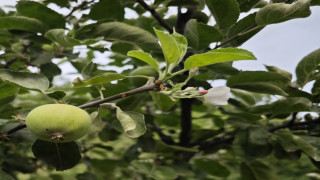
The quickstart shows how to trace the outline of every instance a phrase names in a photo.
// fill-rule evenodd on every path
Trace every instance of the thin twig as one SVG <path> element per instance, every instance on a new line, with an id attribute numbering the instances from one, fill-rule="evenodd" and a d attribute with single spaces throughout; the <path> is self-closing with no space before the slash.
<path id="1" fill-rule="evenodd" d="M 84 8 L 88 5 L 94 2 L 94 0 L 90 0 L 92 1 L 84 1 L 80 4 L 77 6 L 72 8 L 71 12 L 67 15 L 64 17 L 66 18 L 70 17 L 74 12 L 80 9 Z"/>
<path id="2" fill-rule="evenodd" d="M 164 20 L 155 10 L 142 0 L 136 0 L 136 2 L 140 4 L 145 10 L 149 11 L 154 18 L 158 21 L 158 23 L 168 31 L 171 33 L 173 33 L 173 28 L 166 22 Z"/>
<path id="3" fill-rule="evenodd" d="M 153 118 L 153 125 L 152 130 L 156 132 L 158 134 L 162 141 L 169 145 L 173 145 L 176 144 L 173 140 L 171 136 L 166 136 L 168 135 L 164 134 L 162 130 L 156 121 Z M 149 105 L 146 106 L 147 112 L 147 114 L 151 116 L 155 115 L 154 114 L 152 107 Z"/>
<path id="4" fill-rule="evenodd" d="M 152 84 L 150 85 L 146 85 L 135 89 L 112 96 L 99 100 L 95 101 L 85 104 L 78 106 L 79 108 L 84 109 L 92 107 L 97 107 L 101 104 L 107 102 L 108 102 L 119 99 L 132 95 L 137 94 L 143 92 L 145 92 L 155 90 L 159 90 L 159 84 Z"/>
<path id="5" fill-rule="evenodd" d="M 316 124 L 320 123 L 320 118 L 319 118 L 315 120 L 301 122 L 291 123 L 289 123 L 293 121 L 292 120 L 285 124 L 271 128 L 266 131 L 268 131 L 272 133 L 279 130 L 293 127 L 300 126 L 315 124 Z M 233 136 L 226 138 L 217 138 L 211 141 L 200 144 L 199 150 L 203 150 L 214 147 L 221 144 L 228 144 L 232 143 L 235 137 Z"/>
<path id="6" fill-rule="evenodd" d="M 7 137 L 12 134 L 16 132 L 25 128 L 26 128 L 26 124 L 24 123 L 22 123 L 20 124 L 14 128 L 6 132 L 2 133 L 3 138 L 4 137 Z"/>

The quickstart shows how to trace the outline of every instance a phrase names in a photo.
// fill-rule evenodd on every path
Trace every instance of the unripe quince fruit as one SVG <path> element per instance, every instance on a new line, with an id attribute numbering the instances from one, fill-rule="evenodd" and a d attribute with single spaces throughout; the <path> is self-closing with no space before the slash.
<path id="1" fill-rule="evenodd" d="M 32 110 L 27 116 L 26 120 L 26 124 L 29 130 L 38 138 L 42 140 L 53 142 L 68 142 L 73 141 L 82 137 L 87 134 L 92 123 L 91 118 L 87 112 L 77 107 L 71 105 L 63 104 L 46 104 L 38 107 Z"/>
<path id="2" fill-rule="evenodd" d="M 146 76 L 158 78 L 158 74 L 157 70 L 150 66 L 143 66 L 134 70 L 129 74 L 132 76 L 137 75 L 141 75 Z M 131 84 L 135 86 L 135 87 L 139 87 L 145 85 L 148 80 L 145 78 L 140 78 L 136 77 L 138 78 L 130 78 L 130 80 Z"/>

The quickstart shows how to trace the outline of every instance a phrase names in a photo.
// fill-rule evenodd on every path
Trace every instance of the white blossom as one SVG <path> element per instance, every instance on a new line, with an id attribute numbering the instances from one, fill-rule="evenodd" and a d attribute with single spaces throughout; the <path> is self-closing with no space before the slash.
<path id="1" fill-rule="evenodd" d="M 228 104 L 229 94 L 227 93 L 230 93 L 230 88 L 226 86 L 220 86 L 218 87 L 214 87 L 209 89 L 208 91 L 204 96 L 204 100 L 210 103 L 210 104 L 217 105 L 226 105 Z"/>

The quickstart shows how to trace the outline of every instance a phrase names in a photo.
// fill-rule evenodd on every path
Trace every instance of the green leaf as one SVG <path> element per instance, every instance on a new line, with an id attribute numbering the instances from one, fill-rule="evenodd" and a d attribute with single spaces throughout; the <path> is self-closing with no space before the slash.
<path id="1" fill-rule="evenodd" d="M 113 19 L 119 21 L 123 21 L 125 12 L 124 9 L 121 4 L 121 1 L 107 0 L 100 0 L 99 2 L 93 5 L 89 14 L 89 17 L 94 20 L 109 19 Z"/>
<path id="2" fill-rule="evenodd" d="M 122 111 L 118 106 L 117 108 L 117 112 L 116 110 L 117 118 L 120 122 L 126 135 L 132 138 L 136 138 L 142 135 L 146 132 L 145 122 L 144 119 L 144 115 L 140 113 L 136 112 L 129 112 L 131 111 L 126 112 Z"/>
<path id="3" fill-rule="evenodd" d="M 165 57 L 167 64 L 171 64 L 176 62 L 179 61 L 180 53 L 179 47 L 174 37 L 169 34 L 159 30 L 155 29 L 154 30 L 161 44 L 162 51 Z"/>
<path id="4" fill-rule="evenodd" d="M 87 35 L 97 37 L 104 36 L 106 40 L 117 41 L 121 41 L 129 43 L 134 44 L 143 49 L 149 50 L 160 51 L 160 46 L 159 46 L 157 38 L 155 37 L 147 31 L 144 30 L 140 28 L 123 23 L 119 22 L 107 22 L 109 23 L 104 23 L 97 25 L 91 32 L 92 26 L 87 27 L 91 29 L 90 30 Z M 81 36 L 81 33 L 77 34 Z"/>
<path id="5" fill-rule="evenodd" d="M 51 79 L 56 76 L 61 74 L 61 70 L 58 65 L 57 65 L 53 63 L 49 62 L 50 63 L 41 64 L 40 66 L 40 70 L 41 74 L 45 76 L 49 79 Z"/>
<path id="6" fill-rule="evenodd" d="M 19 88 L 15 86 L 5 83 L 1 83 L 1 80 L 0 82 L 0 99 L 8 97 L 13 96 L 19 92 Z"/>
<path id="7" fill-rule="evenodd" d="M 40 140 L 37 140 L 32 146 L 32 150 L 36 158 L 41 160 L 50 165 L 55 167 L 57 171 L 60 171 L 72 168 L 73 167 L 79 162 L 81 158 L 79 146 L 74 142 L 62 143 L 53 143 Z"/>
<path id="8" fill-rule="evenodd" d="M 185 55 L 187 51 L 188 43 L 186 38 L 182 35 L 178 33 L 174 32 L 171 36 L 174 38 L 178 46 L 179 52 L 179 63 L 182 60 Z"/>
<path id="9" fill-rule="evenodd" d="M 320 161 L 320 154 L 318 148 L 318 146 L 313 147 L 311 144 L 304 139 L 299 136 L 295 135 L 293 135 L 293 139 L 296 144 L 299 148 L 301 150 L 307 155 L 317 161 Z"/>
<path id="10" fill-rule="evenodd" d="M 19 16 L 10 16 L 6 17 L 0 17 L 0 28 L 11 30 L 19 30 L 37 33 L 38 32 L 44 33 L 47 29 L 46 25 L 40 21 L 36 19 L 27 17 Z"/>
<path id="11" fill-rule="evenodd" d="M 157 60 L 154 59 L 151 55 L 151 54 L 141 51 L 137 51 L 137 50 L 135 51 L 129 51 L 127 55 L 131 57 L 133 57 L 145 62 L 156 69 L 157 70 L 159 70 L 159 65 L 157 61 Z"/>
<path id="12" fill-rule="evenodd" d="M 97 70 L 97 64 L 96 64 L 91 61 L 91 62 L 84 67 L 81 72 L 81 74 L 85 80 L 88 80 L 93 77 L 93 72 Z"/>
<path id="13" fill-rule="evenodd" d="M 252 53 L 248 51 L 243 49 L 231 48 L 225 48 L 223 49 L 219 49 L 213 50 L 203 54 L 198 54 L 191 56 L 186 60 L 184 65 L 186 70 L 190 69 L 194 67 L 198 67 L 205 66 L 217 63 L 240 60 L 255 60 L 256 58 Z"/>
<path id="14" fill-rule="evenodd" d="M 252 27 L 253 27 L 256 25 L 255 16 L 256 18 L 256 13 L 252 13 L 245 17 L 240 20 L 231 27 L 227 34 L 227 39 L 235 38 L 231 41 L 228 44 L 234 47 L 240 46 L 241 45 L 251 38 L 261 30 L 263 29 L 263 27 L 252 30 L 250 32 L 244 33 L 245 32 Z"/>
<path id="15" fill-rule="evenodd" d="M 299 0 L 292 4 L 278 3 L 270 4 L 260 9 L 257 13 L 256 17 L 256 21 L 258 25 L 263 26 L 270 24 L 278 23 L 297 18 L 302 18 L 307 17 L 311 14 L 310 7 L 310 0 Z"/>
<path id="16" fill-rule="evenodd" d="M 236 0 L 205 0 L 206 4 L 211 12 L 219 28 L 220 29 L 225 30 L 223 29 L 227 29 L 236 22 L 240 14 L 239 6 Z"/>
<path id="17" fill-rule="evenodd" d="M 299 150 L 299 149 L 296 143 L 295 143 L 293 138 L 294 138 L 293 134 L 286 132 L 276 132 L 274 135 L 277 139 L 281 145 L 284 149 L 285 151 L 290 152 L 295 152 L 295 151 Z"/>
<path id="18" fill-rule="evenodd" d="M 196 153 L 199 151 L 196 148 L 186 147 L 174 145 L 170 145 L 166 144 L 161 141 L 159 141 L 158 143 L 157 141 L 156 147 L 156 151 L 162 153 L 169 153 L 169 152 L 171 153 L 179 151 L 188 152 Z"/>
<path id="19" fill-rule="evenodd" d="M 292 74 L 289 72 L 279 68 L 275 66 L 269 66 L 265 65 L 265 66 L 269 72 L 275 72 L 284 76 L 291 80 L 292 78 Z"/>
<path id="20" fill-rule="evenodd" d="M 116 73 L 104 73 L 100 75 L 99 75 L 85 81 L 81 80 L 80 78 L 76 78 L 72 83 L 73 83 L 74 87 L 81 87 L 91 85 L 102 84 L 107 83 L 112 81 L 117 80 L 125 79 L 126 77 L 126 76 Z"/>
<path id="21" fill-rule="evenodd" d="M 251 1 L 245 0 L 237 0 L 237 1 L 239 5 L 240 11 L 243 12 L 248 12 L 250 10 L 262 0 L 249 0 Z"/>
<path id="22" fill-rule="evenodd" d="M 159 109 L 163 111 L 169 111 L 176 103 L 176 101 L 167 95 L 157 92 L 150 92 L 151 95 L 153 100 L 156 104 Z"/>
<path id="23" fill-rule="evenodd" d="M 255 82 L 272 82 L 277 83 L 286 84 L 290 82 L 290 80 L 288 77 L 284 76 L 281 74 L 273 72 L 257 71 L 242 71 L 244 72 L 240 72 L 240 73 L 230 77 L 228 80 L 227 84 L 228 86 L 232 86 L 237 84 Z"/>
<path id="24" fill-rule="evenodd" d="M 271 111 L 275 114 L 284 114 L 288 113 L 306 111 L 310 111 L 311 109 L 312 102 L 309 100 L 305 98 L 301 97 L 297 97 L 293 98 L 289 98 L 277 101 L 271 104 Z"/>
<path id="25" fill-rule="evenodd" d="M 265 94 L 273 94 L 285 96 L 289 95 L 282 89 L 283 88 L 277 87 L 279 86 L 268 82 L 255 82 L 251 83 L 242 83 L 233 85 L 230 87 L 240 89 L 252 92 L 260 93 Z"/>
<path id="26" fill-rule="evenodd" d="M 114 171 L 117 167 L 126 167 L 128 163 L 123 160 L 113 159 L 91 159 L 90 162 L 92 165 L 92 166 L 94 169 L 104 173 L 110 173 Z"/>
<path id="27" fill-rule="evenodd" d="M 241 180 L 272 180 L 279 180 L 279 179 L 275 173 L 273 172 L 271 168 L 261 162 L 255 160 L 249 163 L 241 163 L 240 169 L 241 175 Z"/>
<path id="28" fill-rule="evenodd" d="M 1 170 L 3 169 L 0 169 L 0 170 L 0 179 L 5 180 L 15 180 L 12 176 Z"/>
<path id="29" fill-rule="evenodd" d="M 219 177 L 228 177 L 230 173 L 230 172 L 227 168 L 216 161 L 208 159 L 195 159 L 194 162 L 194 168 L 202 171 L 208 174 Z"/>
<path id="30" fill-rule="evenodd" d="M 65 30 L 63 29 L 53 29 L 46 32 L 45 37 L 53 42 L 55 42 L 65 47 L 72 47 L 76 45 L 80 45 L 82 44 L 81 41 L 75 39 L 67 36 L 66 34 L 65 36 Z"/>
<path id="31" fill-rule="evenodd" d="M 223 37 L 221 33 L 215 28 L 211 26 L 205 25 L 207 24 L 200 23 L 193 19 L 190 19 L 186 25 L 186 30 L 185 34 L 188 41 L 189 45 L 197 50 L 201 50 L 207 48 L 212 42 L 216 42 L 221 41 Z"/>
<path id="32" fill-rule="evenodd" d="M 97 180 L 97 177 L 93 174 L 89 172 L 86 172 L 82 174 L 77 174 L 76 179 L 79 180 Z"/>
<path id="33" fill-rule="evenodd" d="M 153 169 L 152 170 L 150 175 L 152 175 L 150 176 L 156 179 L 165 180 L 167 180 L 176 179 L 178 176 L 176 172 L 173 168 L 166 166 L 158 166 Z"/>
<path id="34" fill-rule="evenodd" d="M 255 97 L 254 99 L 254 94 L 250 93 L 249 92 L 237 89 L 231 89 L 231 92 L 237 97 L 242 98 L 240 99 L 250 105 L 254 105 L 256 102 Z"/>
<path id="35" fill-rule="evenodd" d="M 11 83 L 18 86 L 26 89 L 35 90 L 39 91 L 43 93 L 47 90 L 49 86 L 49 82 L 48 79 L 41 75 L 35 73 L 25 72 L 20 72 L 8 70 L 0 70 L 0 79 L 4 80 L 3 81 Z"/>
<path id="36" fill-rule="evenodd" d="M 320 62 L 320 49 L 317 49 L 306 56 L 300 61 L 296 68 L 296 71 L 297 81 L 301 87 L 305 86 L 307 83 L 313 80 L 320 78 L 319 68 Z"/>
<path id="37" fill-rule="evenodd" d="M 65 22 L 64 17 L 60 14 L 56 12 L 44 5 L 37 2 L 31 1 L 19 1 L 16 7 L 19 14 L 27 17 L 34 18 L 39 20 L 45 24 L 52 29 L 53 28 L 64 28 L 65 26 Z"/>
<path id="38" fill-rule="evenodd" d="M 311 0 L 311 4 L 310 2 L 311 6 L 320 6 L 320 0 Z"/>
<path id="39" fill-rule="evenodd" d="M 46 92 L 47 95 L 52 98 L 59 100 L 63 99 L 66 95 L 66 93 L 62 91 L 54 91 L 52 92 Z"/>

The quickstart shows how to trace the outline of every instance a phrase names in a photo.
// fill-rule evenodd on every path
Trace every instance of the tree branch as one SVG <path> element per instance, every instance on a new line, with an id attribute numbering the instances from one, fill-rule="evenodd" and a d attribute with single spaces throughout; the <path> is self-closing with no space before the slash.
<path id="1" fill-rule="evenodd" d="M 107 102 L 108 102 L 119 99 L 132 95 L 137 94 L 143 92 L 145 92 L 155 90 L 159 90 L 160 86 L 160 84 L 154 83 L 156 84 L 146 85 L 141 87 L 125 92 L 112 96 L 99 100 L 90 102 L 90 103 L 85 104 L 78 106 L 79 108 L 84 109 L 92 107 L 97 107 L 101 104 Z"/>
<path id="2" fill-rule="evenodd" d="M 6 132 L 2 133 L 2 136 L 6 138 L 10 135 L 16 132 L 25 128 L 26 128 L 26 124 L 24 123 L 22 123 L 20 124 L 14 128 Z"/>
<path id="3" fill-rule="evenodd" d="M 195 6 L 193 6 L 188 8 L 187 12 L 183 13 L 181 13 L 181 9 L 182 8 L 178 7 L 178 15 L 176 25 L 176 31 L 181 34 L 184 34 L 185 30 L 186 23 L 191 19 L 193 15 L 196 10 L 197 7 Z"/>
<path id="4" fill-rule="evenodd" d="M 230 136 L 232 137 L 224 138 L 217 138 L 211 141 L 200 144 L 199 150 L 205 150 L 209 148 L 210 148 L 223 144 L 229 144 L 233 142 L 234 138 L 234 136 Z M 319 124 L 320 122 L 320 118 L 317 118 L 319 119 L 309 121 L 301 122 L 291 123 L 292 121 L 292 119 L 287 123 L 283 125 L 277 126 L 273 128 L 268 129 L 269 132 L 272 133 L 278 130 L 288 128 L 299 126 L 315 124 Z"/>
<path id="5" fill-rule="evenodd" d="M 73 7 L 69 14 L 64 17 L 67 18 L 71 16 L 74 12 L 80 9 L 87 7 L 87 5 L 88 5 L 94 2 L 94 0 L 90 0 L 92 1 L 83 1 L 82 3 L 75 7 Z"/>
<path id="6" fill-rule="evenodd" d="M 181 132 L 179 137 L 180 141 L 180 143 L 178 143 L 182 146 L 188 146 L 191 139 L 192 133 L 192 104 L 194 99 L 190 99 L 186 98 L 187 99 L 182 99 L 180 100 L 181 104 Z"/>
<path id="7" fill-rule="evenodd" d="M 162 18 L 155 10 L 155 9 L 152 8 L 146 3 L 142 0 L 136 0 L 136 2 L 140 4 L 145 10 L 149 11 L 154 18 L 158 21 L 158 23 L 168 31 L 169 31 L 170 34 L 173 33 L 173 28 L 167 23 Z"/>

